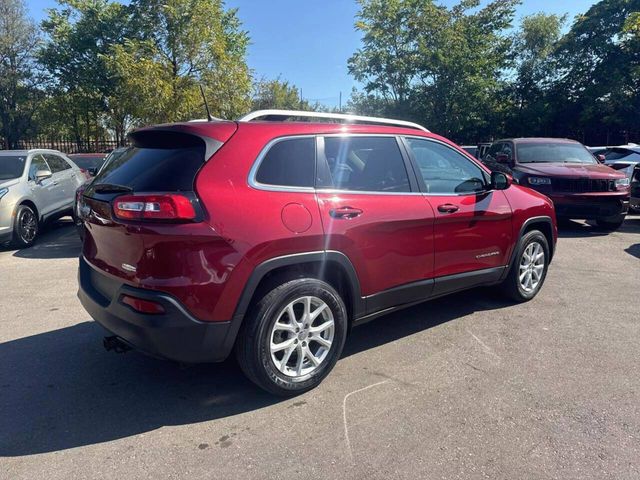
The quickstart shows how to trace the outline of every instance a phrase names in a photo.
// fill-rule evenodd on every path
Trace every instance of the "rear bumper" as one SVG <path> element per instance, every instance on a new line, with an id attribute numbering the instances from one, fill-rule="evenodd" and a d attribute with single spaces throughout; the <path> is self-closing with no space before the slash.
<path id="1" fill-rule="evenodd" d="M 211 322 L 201 322 L 194 318 L 170 295 L 150 290 L 130 287 L 96 269 L 81 256 L 78 275 L 79 285 L 78 296 L 83 306 L 96 322 L 134 348 L 151 356 L 187 363 L 222 362 L 229 354 L 233 346 L 237 330 L 231 321 Z M 123 293 L 161 304 L 166 311 L 162 314 L 146 314 L 138 312 L 119 302 Z M 108 290 L 115 292 L 109 299 L 104 293 L 106 283 L 110 283 Z"/>
<path id="2" fill-rule="evenodd" d="M 553 201 L 557 217 L 581 219 L 593 219 L 611 217 L 626 214 L 629 208 L 629 196 L 628 195 L 582 195 L 578 194 L 572 195 L 568 194 L 564 195 L 548 195 Z"/>

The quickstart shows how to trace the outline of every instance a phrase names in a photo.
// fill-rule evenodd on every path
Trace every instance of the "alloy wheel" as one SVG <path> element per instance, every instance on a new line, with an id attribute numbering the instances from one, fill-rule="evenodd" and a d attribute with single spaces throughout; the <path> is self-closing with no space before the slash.
<path id="1" fill-rule="evenodd" d="M 519 279 L 520 287 L 527 293 L 534 291 L 539 285 L 542 279 L 545 266 L 545 255 L 543 247 L 539 242 L 533 241 L 527 245 L 523 252 L 519 266 Z"/>
<path id="2" fill-rule="evenodd" d="M 37 220 L 32 210 L 25 208 L 20 214 L 18 221 L 18 228 L 20 237 L 24 243 L 28 244 L 32 242 L 35 238 L 37 233 Z"/>
<path id="3" fill-rule="evenodd" d="M 335 327 L 333 313 L 327 303 L 315 296 L 305 296 L 296 299 L 291 302 L 280 311 L 269 335 L 269 346 L 272 361 L 278 370 L 286 376 L 297 377 L 308 375 L 317 369 L 326 358 L 334 341 Z"/>

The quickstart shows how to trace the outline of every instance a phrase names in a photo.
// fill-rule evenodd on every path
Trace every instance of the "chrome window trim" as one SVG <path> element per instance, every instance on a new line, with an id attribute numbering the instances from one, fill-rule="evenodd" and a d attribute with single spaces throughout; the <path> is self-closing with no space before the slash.
<path id="1" fill-rule="evenodd" d="M 481 172 L 486 173 L 484 169 L 479 164 L 479 160 L 470 157 L 466 152 L 462 153 L 455 148 L 445 142 L 431 137 L 411 135 L 402 135 L 404 139 L 412 138 L 438 143 L 450 149 L 459 154 L 477 167 Z M 479 194 L 487 193 L 495 191 L 494 189 L 489 189 L 482 192 L 451 193 L 435 193 L 421 192 L 422 195 L 430 197 L 453 197 L 476 196 Z M 416 160 L 416 166 L 418 166 Z M 424 178 L 422 178 L 422 179 L 424 183 Z M 411 152 L 412 156 L 413 152 Z"/>
<path id="2" fill-rule="evenodd" d="M 420 196 L 425 195 L 421 192 L 392 192 L 370 191 L 350 190 L 342 189 L 338 189 L 323 188 L 314 190 L 318 193 L 329 194 L 355 194 L 378 195 L 383 195 L 406 196 Z"/>
<path id="3" fill-rule="evenodd" d="M 315 145 L 317 135 L 313 134 L 305 134 L 301 135 L 291 135 L 274 138 L 267 143 L 260 152 L 249 172 L 248 182 L 251 187 L 257 190 L 279 192 L 315 193 L 315 187 L 289 186 L 284 186 L 268 184 L 264 184 L 256 180 L 257 172 L 267 154 L 273 146 L 280 142 L 295 139 L 299 139 L 312 138 L 314 141 L 314 156 L 317 149 Z"/>
<path id="4" fill-rule="evenodd" d="M 333 189 L 310 187 L 296 187 L 272 185 L 259 182 L 255 178 L 258 170 L 268 151 L 276 144 L 282 141 L 294 139 L 307 138 L 312 138 L 316 140 L 316 153 L 317 151 L 317 141 L 318 137 L 383 137 L 399 138 L 405 135 L 386 133 L 354 133 L 345 132 L 341 133 L 288 135 L 274 138 L 267 143 L 261 150 L 253 164 L 248 176 L 248 185 L 256 190 L 276 192 L 305 193 L 340 193 L 378 195 L 423 195 L 423 192 L 390 192 L 368 191 L 360 191 L 344 189 Z M 416 135 L 409 137 L 414 137 L 420 139 L 430 139 L 430 137 Z"/>

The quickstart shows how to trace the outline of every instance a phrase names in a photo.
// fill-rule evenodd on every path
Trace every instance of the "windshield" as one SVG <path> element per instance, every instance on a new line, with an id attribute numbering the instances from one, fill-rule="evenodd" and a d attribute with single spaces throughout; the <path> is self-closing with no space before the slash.
<path id="1" fill-rule="evenodd" d="M 0 181 L 13 179 L 21 177 L 24 171 L 26 163 L 26 156 L 16 156 L 0 155 Z"/>
<path id="2" fill-rule="evenodd" d="M 99 168 L 102 164 L 104 160 L 105 156 L 104 155 L 96 156 L 77 156 L 71 155 L 70 157 L 73 162 L 79 167 L 84 169 Z"/>
<path id="3" fill-rule="evenodd" d="M 518 163 L 569 163 L 596 164 L 598 163 L 594 156 L 581 144 L 567 143 L 537 143 L 520 143 L 516 144 Z"/>
<path id="4" fill-rule="evenodd" d="M 624 149 L 609 149 L 604 154 L 607 162 L 621 160 L 633 162 L 640 162 L 640 152 L 636 152 L 632 150 Z"/>

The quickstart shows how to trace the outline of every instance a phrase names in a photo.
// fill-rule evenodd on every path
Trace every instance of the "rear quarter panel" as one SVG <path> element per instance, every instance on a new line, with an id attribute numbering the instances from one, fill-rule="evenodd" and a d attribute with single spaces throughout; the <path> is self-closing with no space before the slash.
<path id="1" fill-rule="evenodd" d="M 255 266 L 269 259 L 296 253 L 320 251 L 324 249 L 322 224 L 315 192 L 266 191 L 251 187 L 248 183 L 249 172 L 254 162 L 266 144 L 275 137 L 293 135 L 284 131 L 281 136 L 266 128 L 255 128 L 251 125 L 242 125 L 227 144 L 223 146 L 201 171 L 196 180 L 196 191 L 207 213 L 207 221 L 215 232 L 226 242 L 230 250 L 224 260 L 228 273 L 226 281 L 217 286 L 215 294 L 219 299 L 214 308 L 216 318 L 231 318 L 248 279 Z M 284 207 L 293 204 L 298 211 L 307 211 L 309 225 L 304 231 L 294 232 L 285 227 L 282 219 Z"/>

